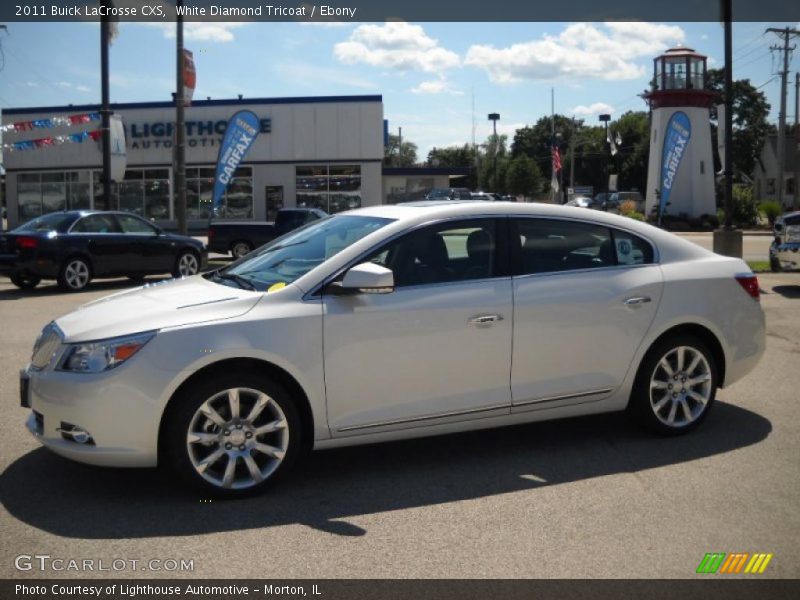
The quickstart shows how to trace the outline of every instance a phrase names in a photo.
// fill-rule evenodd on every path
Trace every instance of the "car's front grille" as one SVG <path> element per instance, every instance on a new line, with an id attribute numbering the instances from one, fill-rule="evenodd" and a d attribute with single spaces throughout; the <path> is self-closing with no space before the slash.
<path id="1" fill-rule="evenodd" d="M 51 322 L 44 329 L 35 343 L 31 359 L 31 364 L 34 368 L 41 369 L 48 365 L 56 351 L 62 343 L 63 337 L 58 327 L 55 323 Z"/>

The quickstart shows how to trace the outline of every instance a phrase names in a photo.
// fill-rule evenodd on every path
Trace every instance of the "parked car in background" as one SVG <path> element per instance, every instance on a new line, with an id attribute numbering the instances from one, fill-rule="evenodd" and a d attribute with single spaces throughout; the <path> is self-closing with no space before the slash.
<path id="1" fill-rule="evenodd" d="M 786 214 L 776 219 L 773 227 L 774 239 L 770 247 L 769 256 L 771 270 L 775 272 L 784 271 L 800 271 L 800 211 Z"/>
<path id="2" fill-rule="evenodd" d="M 475 200 L 494 201 L 499 201 L 503 199 L 501 195 L 496 193 L 479 191 L 480 192 L 471 192 L 471 199 Z"/>
<path id="3" fill-rule="evenodd" d="M 235 258 L 241 258 L 256 248 L 276 238 L 302 226 L 327 216 L 324 211 L 314 208 L 285 208 L 278 211 L 275 222 L 239 221 L 212 221 L 209 226 L 208 233 L 208 251 L 223 254 L 229 253 Z"/>
<path id="4" fill-rule="evenodd" d="M 603 209 L 615 214 L 619 214 L 623 203 L 631 201 L 635 203 L 635 209 L 637 212 L 644 213 L 645 201 L 640 192 L 615 192 L 611 194 L 603 207 Z"/>
<path id="5" fill-rule="evenodd" d="M 595 200 L 589 197 L 583 196 L 575 196 L 566 202 L 566 206 L 573 206 L 583 208 L 600 209 L 601 207 Z"/>
<path id="6" fill-rule="evenodd" d="M 425 197 L 426 200 L 467 200 L 472 199 L 472 192 L 466 188 L 433 188 Z"/>
<path id="7" fill-rule="evenodd" d="M 27 289 L 36 287 L 42 279 L 56 279 L 60 288 L 69 291 L 79 291 L 85 288 L 93 278 L 127 276 L 138 281 L 147 275 L 170 273 L 176 277 L 190 276 L 199 272 L 206 265 L 207 253 L 202 242 L 190 237 L 170 234 L 138 216 L 127 212 L 93 211 L 86 210 L 48 213 L 0 236 L 0 274 L 8 275 L 16 287 Z"/>
<path id="8" fill-rule="evenodd" d="M 333 215 L 291 233 L 221 270 L 101 299 L 48 324 L 35 343 L 31 362 L 21 374 L 21 404 L 31 410 L 26 425 L 39 442 L 66 458 L 95 465 L 141 467 L 167 465 L 206 494 L 234 497 L 260 491 L 286 473 L 303 451 L 447 433 L 627 409 L 641 425 L 661 435 L 683 434 L 700 425 L 714 405 L 716 390 L 742 379 L 758 362 L 765 348 L 765 326 L 757 279 L 742 260 L 717 255 L 675 235 L 621 216 L 554 205 L 495 202 L 437 202 L 375 206 Z M 720 419 L 714 430 L 739 427 L 739 421 Z"/>

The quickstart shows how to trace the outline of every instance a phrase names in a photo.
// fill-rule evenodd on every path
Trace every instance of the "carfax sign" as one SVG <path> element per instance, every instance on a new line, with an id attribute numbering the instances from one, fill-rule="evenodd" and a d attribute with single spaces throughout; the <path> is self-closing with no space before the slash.
<path id="1" fill-rule="evenodd" d="M 677 172 L 691 137 L 691 123 L 689 118 L 683 111 L 678 111 L 672 114 L 665 130 L 664 143 L 662 155 L 661 185 L 660 209 L 659 214 L 663 214 L 664 208 L 668 202 L 675 180 Z"/>
<path id="2" fill-rule="evenodd" d="M 218 210 L 225 190 L 233 177 L 236 170 L 253 143 L 259 131 L 259 118 L 251 111 L 245 110 L 238 112 L 232 116 L 228 124 L 220 149 L 216 168 L 212 207 L 214 212 Z"/>

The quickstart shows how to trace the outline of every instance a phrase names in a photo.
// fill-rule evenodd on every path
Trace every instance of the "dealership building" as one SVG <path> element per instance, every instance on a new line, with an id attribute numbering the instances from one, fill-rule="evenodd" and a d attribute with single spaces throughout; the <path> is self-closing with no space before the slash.
<path id="1" fill-rule="evenodd" d="M 433 187 L 448 187 L 452 178 L 467 173 L 468 169 L 383 169 L 384 135 L 383 99 L 381 95 L 217 100 L 194 101 L 186 110 L 186 152 L 187 220 L 191 230 L 205 227 L 211 207 L 215 168 L 220 145 L 229 119 L 239 110 L 250 110 L 258 116 L 260 132 L 230 182 L 221 203 L 220 218 L 272 220 L 280 207 L 317 207 L 331 213 L 369 205 L 418 199 Z M 51 107 L 5 109 L 2 116 L 6 195 L 9 228 L 47 212 L 68 209 L 103 208 L 102 149 L 96 133 L 100 125 L 97 105 Z M 121 116 L 125 131 L 127 167 L 121 180 L 113 183 L 110 208 L 135 212 L 169 229 L 176 226 L 173 177 L 175 105 L 171 102 L 112 104 L 113 114 Z M 78 115 L 87 122 L 68 123 Z"/>

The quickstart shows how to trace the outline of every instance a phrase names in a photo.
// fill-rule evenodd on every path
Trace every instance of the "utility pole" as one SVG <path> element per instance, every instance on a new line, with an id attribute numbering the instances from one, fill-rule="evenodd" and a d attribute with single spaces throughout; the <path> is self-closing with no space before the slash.
<path id="1" fill-rule="evenodd" d="M 796 72 L 795 85 L 795 143 L 795 155 L 793 179 L 793 197 L 792 208 L 795 212 L 800 206 L 800 72 Z"/>
<path id="2" fill-rule="evenodd" d="M 110 210 L 114 208 L 111 203 L 111 170 L 110 119 L 109 66 L 110 19 L 107 9 L 101 17 L 101 108 L 102 166 L 103 206 L 98 208 L 105 210 Z M 108 9 L 110 4 L 104 0 L 103 7 Z"/>
<path id="3" fill-rule="evenodd" d="M 178 233 L 182 235 L 187 235 L 186 202 L 185 157 L 185 108 L 184 85 L 184 51 L 183 28 L 183 16 L 177 12 L 176 17 L 176 90 L 175 100 L 176 104 L 176 126 L 175 171 L 174 175 L 175 187 L 175 209 Z M 176 8 L 182 6 L 183 0 L 177 0 Z"/>
<path id="4" fill-rule="evenodd" d="M 800 35 L 800 31 L 788 27 L 783 29 L 769 28 L 765 31 L 779 34 L 783 39 L 783 46 L 772 46 L 771 49 L 783 51 L 783 68 L 781 72 L 781 88 L 779 122 L 779 127 L 777 144 L 778 166 L 778 184 L 777 201 L 783 208 L 783 202 L 785 185 L 784 176 L 785 167 L 786 117 L 787 81 L 789 70 L 788 66 L 789 62 L 789 52 L 794 50 L 796 46 L 789 46 L 790 37 L 796 35 Z"/>

